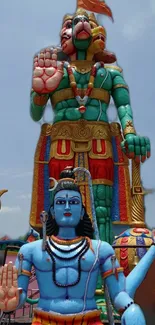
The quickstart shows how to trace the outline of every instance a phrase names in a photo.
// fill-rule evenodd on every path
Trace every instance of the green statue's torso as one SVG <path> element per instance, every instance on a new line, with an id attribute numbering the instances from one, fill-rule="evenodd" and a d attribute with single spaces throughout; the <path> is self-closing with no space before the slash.
<path id="1" fill-rule="evenodd" d="M 55 117 L 54 122 L 65 120 L 70 120 L 74 121 L 78 120 L 82 118 L 86 120 L 96 121 L 98 120 L 108 122 L 106 112 L 107 108 L 107 104 L 96 99 L 89 98 L 86 104 L 86 110 L 83 114 L 78 111 L 79 104 L 77 103 L 76 99 L 67 99 L 60 102 L 56 105 L 55 110 Z M 102 68 L 97 71 L 97 75 L 94 84 L 94 88 L 98 88 L 107 90 L 110 93 L 112 86 L 112 79 L 111 75 L 108 70 Z M 90 72 L 85 74 L 82 74 L 74 70 L 74 75 L 78 89 L 87 89 L 88 84 L 90 76 Z M 66 70 L 65 69 L 63 79 L 60 84 L 57 90 L 68 88 L 70 88 L 69 78 Z"/>
<path id="2" fill-rule="evenodd" d="M 67 95 L 62 101 L 62 95 L 54 106 L 54 123 L 61 121 L 76 121 L 80 119 L 84 119 L 90 121 L 99 121 L 108 122 L 107 113 L 107 109 L 109 105 L 110 98 L 111 94 L 116 104 L 116 107 L 125 106 L 125 105 L 129 106 L 130 111 L 130 103 L 128 91 L 127 86 L 121 73 L 117 69 L 109 67 L 110 68 L 98 68 L 96 76 L 94 82 L 94 86 L 93 91 L 98 90 L 105 90 L 106 94 L 109 98 L 109 100 L 104 101 L 104 94 L 100 96 L 100 99 L 95 98 L 99 96 L 90 97 L 85 105 L 86 109 L 85 113 L 81 113 L 78 109 L 80 105 L 75 98 L 74 93 L 72 98 L 67 99 Z M 78 89 L 87 89 L 91 72 L 83 74 L 72 69 L 75 78 L 76 84 Z M 59 86 L 55 92 L 48 94 L 48 98 L 52 100 L 55 94 L 61 91 L 61 96 L 64 89 L 64 91 L 71 88 L 68 73 L 64 67 L 64 74 Z M 38 120 L 42 117 L 44 110 L 45 106 L 41 107 L 34 104 L 33 97 L 37 93 L 32 93 L 31 115 L 34 120 Z M 125 125 L 128 114 L 126 114 L 125 119 L 121 121 Z M 123 110 L 121 110 L 120 119 L 124 118 Z M 125 110 L 126 113 L 126 107 Z"/>

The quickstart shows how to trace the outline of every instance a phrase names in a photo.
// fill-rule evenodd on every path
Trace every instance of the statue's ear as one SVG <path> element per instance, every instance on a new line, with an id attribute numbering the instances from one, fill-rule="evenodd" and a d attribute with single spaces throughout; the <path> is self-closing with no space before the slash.
<path id="1" fill-rule="evenodd" d="M 50 208 L 50 212 L 53 218 L 55 217 L 54 207 L 52 205 Z"/>
<path id="2" fill-rule="evenodd" d="M 85 213 L 85 210 L 83 206 L 81 212 L 81 217 L 83 217 Z"/>

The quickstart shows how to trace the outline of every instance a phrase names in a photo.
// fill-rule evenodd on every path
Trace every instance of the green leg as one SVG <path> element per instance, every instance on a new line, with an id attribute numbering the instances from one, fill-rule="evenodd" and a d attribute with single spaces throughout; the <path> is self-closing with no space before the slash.
<path id="1" fill-rule="evenodd" d="M 112 187 L 107 185 L 95 185 L 93 186 L 95 205 L 97 222 L 99 231 L 100 239 L 109 243 L 112 244 L 113 240 L 112 224 L 111 217 L 112 195 Z M 96 299 L 97 307 L 101 312 L 101 320 L 104 321 L 108 319 L 107 316 L 107 312 L 106 307 L 105 298 L 104 294 L 100 296 L 96 295 Z M 101 275 L 99 275 L 97 285 L 97 289 L 101 289 L 102 287 L 103 281 L 101 277 Z M 113 309 L 114 317 L 116 319 L 120 319 L 120 317 Z"/>
<path id="2" fill-rule="evenodd" d="M 113 239 L 112 226 L 111 216 L 112 196 L 112 186 L 104 185 L 93 185 L 94 197 L 96 213 L 97 222 L 99 231 L 100 239 L 109 243 L 112 244 Z"/>

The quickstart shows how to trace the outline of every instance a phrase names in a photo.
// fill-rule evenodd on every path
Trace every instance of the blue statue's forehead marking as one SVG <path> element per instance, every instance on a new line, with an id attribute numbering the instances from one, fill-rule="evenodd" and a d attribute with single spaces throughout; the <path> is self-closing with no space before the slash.
<path id="1" fill-rule="evenodd" d="M 68 196 L 66 193 L 66 196 L 55 197 L 55 199 L 61 199 L 64 198 L 62 199 L 70 198 L 68 199 L 72 198 L 75 198 L 79 199 L 81 197 L 77 196 Z"/>
<path id="2" fill-rule="evenodd" d="M 71 199 L 72 198 L 81 199 L 81 194 L 76 191 L 72 190 L 61 190 L 60 192 L 56 193 L 55 198 L 54 197 L 55 201 L 57 199 L 63 199 L 61 198 L 65 199 L 67 198 Z"/>

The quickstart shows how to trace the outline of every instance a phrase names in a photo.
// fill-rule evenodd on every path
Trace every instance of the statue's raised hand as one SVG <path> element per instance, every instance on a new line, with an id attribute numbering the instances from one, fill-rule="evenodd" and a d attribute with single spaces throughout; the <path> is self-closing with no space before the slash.
<path id="1" fill-rule="evenodd" d="M 22 289 L 18 287 L 17 279 L 18 275 L 18 271 L 15 266 L 13 266 L 12 262 L 10 262 L 1 267 L 0 272 L 0 310 L 7 312 L 13 311 L 16 310 L 16 309 L 19 304 L 20 294 L 22 293 Z"/>
<path id="2" fill-rule="evenodd" d="M 142 162 L 143 162 L 148 158 L 150 157 L 151 148 L 150 141 L 147 137 L 143 137 L 132 134 L 129 134 L 125 136 L 125 139 L 121 144 L 122 149 L 125 154 L 126 154 L 128 158 L 133 159 L 138 163 L 141 161 Z"/>
<path id="3" fill-rule="evenodd" d="M 62 79 L 63 75 L 63 62 L 58 62 L 57 59 L 57 49 L 52 49 L 48 48 L 42 51 L 41 51 L 39 55 L 35 56 L 34 61 L 34 69 L 33 76 L 32 87 L 34 91 L 40 94 L 46 94 L 56 90 Z"/>

